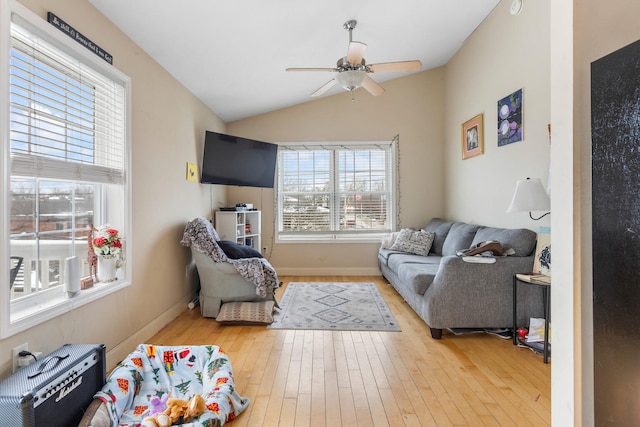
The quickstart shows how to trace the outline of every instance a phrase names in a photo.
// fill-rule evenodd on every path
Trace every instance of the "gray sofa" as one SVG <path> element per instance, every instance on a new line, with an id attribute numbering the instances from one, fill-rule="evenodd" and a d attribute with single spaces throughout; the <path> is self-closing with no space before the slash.
<path id="1" fill-rule="evenodd" d="M 423 230 L 436 234 L 427 257 L 381 247 L 378 256 L 379 267 L 382 274 L 430 328 L 432 337 L 440 339 L 444 328 L 513 328 L 513 275 L 532 271 L 537 234 L 528 229 L 510 229 L 487 227 L 459 222 L 450 222 L 434 217 Z M 518 325 L 529 325 L 529 317 L 542 317 L 543 309 L 542 292 L 539 287 L 518 286 Z M 512 248 L 513 255 L 497 257 L 495 263 L 473 263 L 465 261 L 455 253 L 489 240 L 499 240 L 505 251 Z"/>

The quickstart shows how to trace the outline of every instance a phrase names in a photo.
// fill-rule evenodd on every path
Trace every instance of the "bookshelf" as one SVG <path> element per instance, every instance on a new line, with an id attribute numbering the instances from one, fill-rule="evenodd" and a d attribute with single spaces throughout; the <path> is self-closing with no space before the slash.
<path id="1" fill-rule="evenodd" d="M 246 210 L 248 211 L 215 211 L 215 228 L 222 240 L 226 240 L 235 241 L 236 243 L 249 246 L 261 253 L 261 211 L 256 210 L 254 211 Z"/>

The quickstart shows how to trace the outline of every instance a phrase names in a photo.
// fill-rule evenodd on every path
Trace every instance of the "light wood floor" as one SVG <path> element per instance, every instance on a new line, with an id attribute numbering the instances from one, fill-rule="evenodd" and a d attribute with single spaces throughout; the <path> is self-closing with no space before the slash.
<path id="1" fill-rule="evenodd" d="M 530 350 L 513 346 L 511 341 L 485 334 L 456 336 L 445 330 L 441 340 L 432 340 L 428 328 L 385 280 L 380 277 L 279 277 L 285 284 L 278 292 L 278 299 L 290 281 L 332 281 L 375 282 L 401 327 L 403 332 L 365 332 L 273 330 L 260 326 L 221 326 L 213 319 L 201 317 L 198 310 L 186 311 L 147 342 L 159 345 L 206 344 L 220 345 L 230 356 L 238 392 L 252 401 L 247 409 L 229 427 L 257 426 L 550 426 L 550 364 L 543 364 L 541 356 Z"/>

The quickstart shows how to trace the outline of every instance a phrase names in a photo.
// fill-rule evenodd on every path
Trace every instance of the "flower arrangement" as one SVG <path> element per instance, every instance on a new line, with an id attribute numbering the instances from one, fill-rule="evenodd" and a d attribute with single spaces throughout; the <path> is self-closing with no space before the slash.
<path id="1" fill-rule="evenodd" d="M 93 245 L 97 255 L 119 255 L 122 248 L 122 243 L 117 230 L 106 225 L 98 228 L 97 231 L 97 236 L 93 240 Z"/>

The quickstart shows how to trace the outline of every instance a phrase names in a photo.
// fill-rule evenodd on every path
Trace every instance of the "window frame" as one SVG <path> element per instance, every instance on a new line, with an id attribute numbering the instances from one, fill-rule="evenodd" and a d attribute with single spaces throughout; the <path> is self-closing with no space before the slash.
<path id="1" fill-rule="evenodd" d="M 364 149 L 375 146 L 383 146 L 388 147 L 389 160 L 387 158 L 387 177 L 390 187 L 387 193 L 389 198 L 387 205 L 389 217 L 390 229 L 386 230 L 339 231 L 333 230 L 325 232 L 312 232 L 284 233 L 280 231 L 280 224 L 282 217 L 280 198 L 281 197 L 280 188 L 282 184 L 281 165 L 278 165 L 275 196 L 276 200 L 274 216 L 275 220 L 274 229 L 275 241 L 282 244 L 297 243 L 364 243 L 379 242 L 382 237 L 397 229 L 398 199 L 398 179 L 397 175 L 398 159 L 398 136 L 390 141 L 357 141 L 335 142 L 296 142 L 280 143 L 279 151 L 283 151 L 290 147 L 299 147 L 303 146 L 309 149 L 324 148 L 334 152 L 336 148 L 357 149 Z M 339 162 L 337 154 L 330 169 L 334 180 L 338 179 L 340 171 L 333 167 Z M 336 200 L 336 193 L 331 190 L 330 199 Z M 335 217 L 336 213 L 332 212 L 331 216 Z M 338 195 L 343 194 L 338 191 Z"/>
<path id="2" fill-rule="evenodd" d="M 58 287 L 37 293 L 28 299 L 12 303 L 10 299 L 9 274 L 0 276 L 0 340 L 40 324 L 131 285 L 132 279 L 131 197 L 131 79 L 123 73 L 97 56 L 51 25 L 45 20 L 15 0 L 0 0 L 0 57 L 7 59 L 0 62 L 0 207 L 0 235 L 7 237 L 0 239 L 0 271 L 9 271 L 10 255 L 10 192 L 11 172 L 10 149 L 10 59 L 11 22 L 14 15 L 27 24 L 41 37 L 62 51 L 123 85 L 125 90 L 124 96 L 125 118 L 124 181 L 122 185 L 123 199 L 123 224 L 119 227 L 126 241 L 124 278 L 110 283 L 96 283 L 92 288 L 82 291 L 74 298 L 67 298 Z"/>

